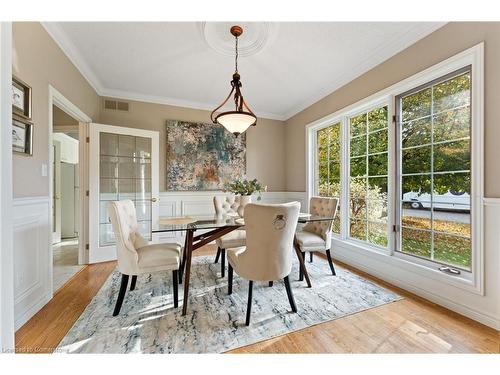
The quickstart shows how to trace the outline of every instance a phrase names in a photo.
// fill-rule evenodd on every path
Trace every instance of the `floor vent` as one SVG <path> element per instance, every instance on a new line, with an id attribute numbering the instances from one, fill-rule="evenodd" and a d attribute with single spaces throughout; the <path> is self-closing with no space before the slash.
<path id="1" fill-rule="evenodd" d="M 129 110 L 129 104 L 128 102 L 120 101 L 112 99 L 104 99 L 104 109 L 107 110 L 119 111 L 128 112 Z"/>

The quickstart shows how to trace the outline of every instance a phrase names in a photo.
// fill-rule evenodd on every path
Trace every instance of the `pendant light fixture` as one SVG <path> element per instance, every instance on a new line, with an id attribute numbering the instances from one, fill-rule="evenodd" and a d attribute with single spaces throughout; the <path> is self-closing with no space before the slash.
<path id="1" fill-rule="evenodd" d="M 238 38 L 242 35 L 243 31 L 242 27 L 236 25 L 231 27 L 230 32 L 235 38 L 235 48 L 236 52 L 235 57 L 235 72 L 232 77 L 231 86 L 232 87 L 230 92 L 226 99 L 215 109 L 211 112 L 211 119 L 214 123 L 218 123 L 224 126 L 229 131 L 237 136 L 247 130 L 249 126 L 256 125 L 257 118 L 247 105 L 241 93 L 241 88 L 242 84 L 240 80 L 240 76 L 238 72 Z M 228 101 L 234 92 L 234 96 L 235 110 L 223 112 L 214 117 L 216 111 L 225 105 Z"/>

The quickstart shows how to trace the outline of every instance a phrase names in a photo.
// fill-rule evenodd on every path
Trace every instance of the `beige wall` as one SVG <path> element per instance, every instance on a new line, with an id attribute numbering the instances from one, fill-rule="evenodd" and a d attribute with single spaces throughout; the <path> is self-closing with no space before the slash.
<path id="1" fill-rule="evenodd" d="M 471 23 L 462 22 L 448 24 L 425 38 L 304 110 L 286 121 L 286 187 L 288 191 L 305 191 L 305 126 L 310 123 L 360 100 L 466 49 L 484 40 L 485 46 L 485 195 L 489 197 L 500 197 L 500 170 L 498 166 L 500 159 L 500 148 L 498 144 L 500 137 L 500 23 Z"/>
<path id="2" fill-rule="evenodd" d="M 57 107 L 57 106 L 53 105 L 53 126 L 63 126 L 74 125 L 78 125 L 79 122 L 75 119 L 62 110 Z"/>
<path id="3" fill-rule="evenodd" d="M 13 155 L 13 185 L 14 197 L 47 196 L 49 191 L 48 177 L 42 177 L 42 163 L 49 164 L 48 143 L 48 85 L 52 85 L 68 99 L 96 122 L 160 131 L 160 191 L 165 191 L 166 149 L 166 120 L 171 119 L 190 121 L 209 121 L 209 111 L 131 101 L 130 112 L 124 113 L 102 110 L 101 100 L 93 89 L 39 23 L 29 23 L 15 22 L 13 26 L 13 74 L 32 86 L 33 98 L 34 143 L 33 157 Z M 264 119 L 259 119 L 258 124 L 247 132 L 247 177 L 257 178 L 267 185 L 270 191 L 281 191 L 285 189 L 285 133 L 284 122 Z M 55 123 L 63 124 L 66 120 L 65 114 L 55 111 Z"/>
<path id="4" fill-rule="evenodd" d="M 13 74 L 28 84 L 32 87 L 32 116 L 34 124 L 33 157 L 13 155 L 13 197 L 48 196 L 49 192 L 48 177 L 42 177 L 41 169 L 44 162 L 48 166 L 49 161 L 48 140 L 48 118 L 49 114 L 48 97 L 49 83 L 53 86 L 91 118 L 97 120 L 99 114 L 98 97 L 96 93 L 66 56 L 47 33 L 40 23 L 26 23 L 14 22 L 13 27 Z"/>
<path id="5" fill-rule="evenodd" d="M 256 126 L 250 128 L 247 132 L 247 178 L 258 178 L 263 184 L 267 185 L 269 191 L 283 191 L 285 187 L 285 131 L 284 122 L 259 118 Z M 130 101 L 130 112 L 113 111 L 101 109 L 99 121 L 104 124 L 131 127 L 159 131 L 160 135 L 160 191 L 165 191 L 166 181 L 166 120 L 170 119 L 197 122 L 209 122 L 210 116 L 209 111 L 157 104 Z"/>

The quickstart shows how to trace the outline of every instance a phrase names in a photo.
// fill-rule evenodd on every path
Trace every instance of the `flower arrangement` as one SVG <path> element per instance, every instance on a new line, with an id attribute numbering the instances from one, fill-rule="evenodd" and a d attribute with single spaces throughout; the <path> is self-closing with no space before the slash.
<path id="1" fill-rule="evenodd" d="M 263 191 L 267 191 L 267 186 L 262 185 L 257 179 L 250 180 L 244 179 L 237 179 L 229 183 L 225 184 L 224 191 L 233 193 L 237 195 L 248 196 L 258 192 L 259 195 L 257 200 L 261 200 L 261 195 L 260 195 Z"/>

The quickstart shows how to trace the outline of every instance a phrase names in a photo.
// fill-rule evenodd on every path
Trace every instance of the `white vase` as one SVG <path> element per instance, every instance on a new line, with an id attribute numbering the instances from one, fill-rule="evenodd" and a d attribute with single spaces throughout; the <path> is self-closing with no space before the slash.
<path id="1" fill-rule="evenodd" d="M 244 210 L 245 206 L 249 203 L 251 203 L 251 200 L 252 196 L 250 195 L 242 195 L 238 198 L 240 198 L 239 205 L 237 209 L 237 212 L 240 217 L 243 217 L 244 215 Z"/>

